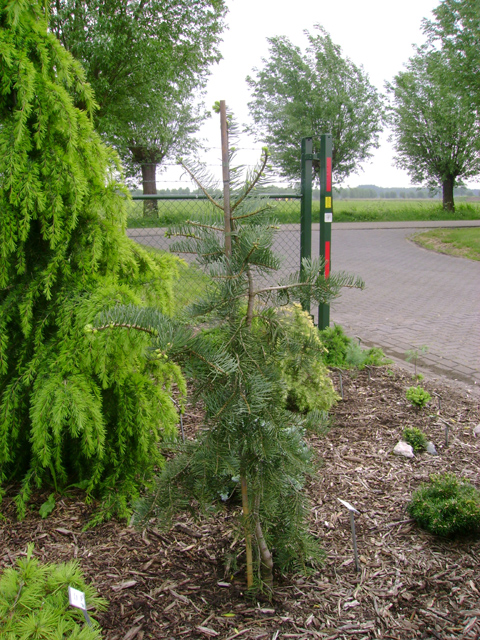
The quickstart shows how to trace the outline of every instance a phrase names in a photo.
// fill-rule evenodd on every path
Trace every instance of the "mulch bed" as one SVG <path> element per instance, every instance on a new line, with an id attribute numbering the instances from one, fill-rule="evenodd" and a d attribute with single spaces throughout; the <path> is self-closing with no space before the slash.
<path id="1" fill-rule="evenodd" d="M 411 376 L 396 367 L 384 367 L 367 372 L 342 374 L 344 398 L 332 412 L 333 427 L 324 435 L 309 436 L 319 462 L 318 473 L 309 482 L 308 490 L 312 503 L 311 529 L 322 541 L 326 556 L 323 568 L 309 575 L 276 576 L 276 588 L 272 601 L 246 597 L 243 570 L 244 556 L 234 508 L 196 522 L 182 515 L 168 534 L 153 527 L 139 533 L 122 522 L 112 521 L 87 531 L 81 531 L 93 512 L 74 496 L 58 500 L 54 513 L 43 521 L 38 514 L 38 507 L 48 495 L 37 495 L 34 507 L 23 522 L 16 522 L 11 494 L 7 496 L 1 508 L 6 520 L 0 522 L 0 570 L 15 563 L 30 541 L 35 543 L 35 554 L 44 561 L 63 561 L 78 557 L 85 576 L 110 603 L 107 612 L 97 616 L 107 640 L 175 639 L 263 639 L 306 638 L 367 640 L 373 638 L 404 640 L 415 638 L 451 640 L 480 638 L 480 539 L 445 541 L 418 529 L 405 510 L 412 492 L 433 473 L 451 471 L 479 484 L 480 438 L 475 438 L 472 431 L 480 421 L 479 399 L 437 381 L 423 382 L 423 386 L 441 397 L 441 411 L 436 396 L 425 410 L 416 410 L 405 401 L 405 389 L 413 384 Z M 418 426 L 435 443 L 439 456 L 422 454 L 410 460 L 391 455 L 405 426 Z M 349 515 L 337 498 L 349 501 L 360 513 L 355 520 L 361 571 L 355 569 Z M 191 436 L 200 415 L 192 410 L 186 431 Z M 445 446 L 445 423 L 449 424 L 449 445 Z M 335 384 L 339 390 L 339 373 L 333 372 Z"/>

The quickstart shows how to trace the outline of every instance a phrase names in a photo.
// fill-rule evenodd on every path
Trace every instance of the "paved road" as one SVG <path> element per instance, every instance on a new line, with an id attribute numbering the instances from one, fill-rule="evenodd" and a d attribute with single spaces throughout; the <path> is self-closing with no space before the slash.
<path id="1" fill-rule="evenodd" d="M 428 346 L 428 352 L 421 355 L 420 362 L 423 367 L 436 373 L 474 385 L 480 393 L 480 262 L 439 254 L 422 249 L 407 239 L 414 233 L 427 227 L 464 226 L 480 226 L 480 221 L 469 222 L 413 223 L 334 223 L 332 230 L 332 270 L 344 270 L 361 276 L 367 285 L 363 291 L 345 290 L 340 299 L 332 303 L 331 322 L 341 324 L 349 335 L 358 335 L 366 345 L 381 346 L 388 355 L 404 360 L 406 351 Z M 285 269 L 290 270 L 298 267 L 299 225 L 283 225 L 275 241 L 277 251 L 285 256 Z M 129 230 L 129 235 L 144 244 L 165 248 L 164 230 Z M 314 225 L 312 252 L 318 256 L 318 225 Z"/>
<path id="2" fill-rule="evenodd" d="M 423 249 L 408 239 L 418 228 L 382 225 L 350 225 L 338 223 L 333 225 L 332 234 L 333 269 L 350 271 L 361 276 L 367 285 L 363 291 L 345 290 L 341 298 L 332 304 L 331 321 L 342 325 L 348 333 L 358 335 L 366 344 L 381 346 L 387 354 L 405 360 L 405 351 L 428 346 L 428 352 L 421 355 L 422 366 L 434 372 L 475 385 L 480 389 L 480 262 L 439 254 Z M 432 226 L 448 226 L 443 223 Z M 427 226 L 423 223 L 415 227 Z"/>

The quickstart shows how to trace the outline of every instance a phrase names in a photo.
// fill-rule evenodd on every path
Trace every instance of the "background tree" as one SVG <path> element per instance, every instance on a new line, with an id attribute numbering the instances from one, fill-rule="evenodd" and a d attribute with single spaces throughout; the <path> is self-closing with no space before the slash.
<path id="1" fill-rule="evenodd" d="M 99 108 L 95 114 L 95 125 L 107 141 L 115 146 L 131 175 L 137 175 L 141 169 L 144 193 L 156 193 L 155 174 L 156 166 L 169 156 L 184 153 L 194 144 L 192 136 L 206 116 L 205 110 L 197 103 L 209 73 L 209 66 L 220 59 L 218 48 L 226 10 L 224 0 L 107 0 L 54 0 L 49 24 L 62 43 L 85 67 L 87 79 L 92 85 Z"/>
<path id="2" fill-rule="evenodd" d="M 256 76 L 246 78 L 254 96 L 249 105 L 250 113 L 254 121 L 253 132 L 268 145 L 275 165 L 281 175 L 292 180 L 300 177 L 300 141 L 302 137 L 314 135 L 314 152 L 319 152 L 319 134 L 330 132 L 333 137 L 332 165 L 338 183 L 357 169 L 359 164 L 371 156 L 371 150 L 378 147 L 378 137 L 381 130 L 382 104 L 378 93 L 361 67 L 357 67 L 350 59 L 342 57 L 341 48 L 333 43 L 329 35 L 321 26 L 317 25 L 315 34 L 305 33 L 309 43 L 305 53 L 283 36 L 268 39 L 271 52 L 262 69 L 254 69 Z"/>
<path id="3" fill-rule="evenodd" d="M 449 81 L 454 87 L 465 103 L 480 111 L 480 0 L 443 0 L 439 6 L 433 10 L 434 20 L 423 20 L 424 31 L 429 37 L 430 47 L 441 50 L 447 61 L 450 73 Z"/>
<path id="4" fill-rule="evenodd" d="M 125 233 L 127 190 L 116 178 L 121 174 L 117 154 L 103 144 L 92 123 L 93 95 L 81 65 L 64 49 L 48 28 L 44 1 L 0 0 L 0 68 L 1 72 L 0 113 L 0 427 L 0 482 L 23 481 L 17 499 L 20 515 L 33 487 L 80 483 L 90 493 L 108 495 L 107 509 L 126 513 L 129 498 L 136 495 L 155 465 L 163 462 L 156 443 L 165 435 L 174 433 L 178 416 L 169 392 L 174 381 L 184 390 L 184 381 L 176 364 L 148 357 L 149 336 L 125 333 L 94 341 L 83 329 L 102 309 L 119 303 L 154 306 L 167 313 L 173 311 L 172 288 L 177 258 L 152 254 L 129 240 Z M 74 106 L 82 103 L 84 111 Z"/>
<path id="5" fill-rule="evenodd" d="M 432 189 L 443 188 L 443 209 L 454 211 L 454 188 L 459 180 L 477 176 L 480 172 L 480 140 L 478 136 L 479 116 L 464 102 L 456 89 L 450 82 L 450 70 L 441 52 L 417 49 L 417 54 L 409 60 L 405 71 L 398 74 L 388 88 L 391 99 L 389 117 L 393 130 L 394 147 L 397 154 L 396 164 L 407 171 L 415 183 L 425 183 Z"/>

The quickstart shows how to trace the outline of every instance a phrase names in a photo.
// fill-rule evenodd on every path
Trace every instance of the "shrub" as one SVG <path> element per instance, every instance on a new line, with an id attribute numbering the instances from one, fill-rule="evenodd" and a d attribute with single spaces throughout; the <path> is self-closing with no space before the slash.
<path id="1" fill-rule="evenodd" d="M 412 499 L 408 507 L 408 511 L 421 527 L 436 535 L 450 537 L 480 532 L 480 492 L 466 480 L 459 480 L 452 474 L 447 474 L 441 475 L 431 475 L 429 483 L 425 483 L 413 494 Z"/>
<path id="2" fill-rule="evenodd" d="M 415 387 L 409 387 L 406 392 L 406 399 L 413 405 L 417 407 L 422 408 L 431 400 L 431 396 L 426 390 L 419 386 Z"/>
<path id="3" fill-rule="evenodd" d="M 406 442 L 412 446 L 414 452 L 426 451 L 428 442 L 424 433 L 419 429 L 415 427 L 406 427 L 403 432 L 403 438 Z"/>
<path id="4" fill-rule="evenodd" d="M 77 640 L 99 640 L 101 636 L 98 623 L 92 619 L 92 627 L 85 626 L 82 612 L 78 609 L 69 606 L 68 587 L 70 586 L 85 593 L 87 606 L 92 605 L 98 611 L 105 610 L 107 601 L 97 596 L 93 588 L 84 581 L 82 573 L 76 561 L 59 564 L 41 564 L 33 555 L 33 545 L 29 545 L 26 558 L 17 559 L 17 568 L 7 568 L 0 578 L 0 637 L 9 640 L 19 639 L 32 640 L 39 638 L 43 640 L 57 640 L 68 637 Z"/>
<path id="5" fill-rule="evenodd" d="M 283 378 L 286 384 L 286 400 L 287 408 L 304 413 L 314 410 L 327 411 L 338 399 L 327 369 L 322 357 L 325 351 L 318 333 L 309 314 L 301 308 L 300 304 L 295 304 L 279 311 L 279 316 L 285 332 L 286 341 L 284 354 L 278 361 Z"/>
<path id="6" fill-rule="evenodd" d="M 359 343 L 347 336 L 340 325 L 335 325 L 332 327 L 328 327 L 320 332 L 320 339 L 325 348 L 323 355 L 323 360 L 328 367 L 335 367 L 345 369 L 357 368 L 362 369 L 368 366 L 379 366 L 390 363 L 381 349 L 377 347 L 366 349 L 362 349 Z"/>
<path id="7" fill-rule="evenodd" d="M 169 390 L 174 382 L 185 384 L 178 368 L 163 360 L 149 358 L 150 338 L 131 332 L 94 339 L 83 330 L 101 310 L 119 303 L 155 307 L 166 313 L 173 312 L 173 285 L 178 259 L 169 255 L 155 255 L 127 238 L 125 231 L 127 191 L 118 179 L 122 172 L 116 154 L 105 146 L 92 126 L 93 96 L 80 64 L 62 47 L 48 28 L 48 3 L 33 1 L 0 4 L 2 85 L 0 105 L 0 483 L 22 483 L 17 499 L 18 514 L 22 516 L 33 487 L 82 484 L 89 494 L 105 498 L 105 513 L 128 515 L 128 503 L 162 459 L 157 446 L 164 434 L 174 432 L 178 417 Z"/>
<path id="8" fill-rule="evenodd" d="M 335 367 L 344 368 L 347 350 L 350 340 L 346 335 L 340 325 L 335 325 L 332 327 L 326 327 L 320 334 L 321 341 L 325 348 L 324 356 L 324 361 L 328 367 Z"/>

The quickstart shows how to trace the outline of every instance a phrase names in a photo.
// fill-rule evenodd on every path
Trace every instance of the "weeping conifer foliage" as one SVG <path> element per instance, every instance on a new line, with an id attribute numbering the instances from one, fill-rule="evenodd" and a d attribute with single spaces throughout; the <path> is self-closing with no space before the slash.
<path id="1" fill-rule="evenodd" d="M 268 159 L 266 148 L 258 166 L 241 183 L 239 173 L 231 176 L 230 211 L 231 251 L 224 228 L 224 203 L 208 195 L 210 183 L 197 169 L 183 165 L 210 199 L 212 211 L 202 217 L 170 230 L 171 235 L 180 237 L 175 250 L 196 254 L 198 261 L 211 277 L 211 284 L 203 298 L 192 305 L 186 322 L 197 327 L 183 355 L 185 370 L 205 408 L 205 424 L 196 441 L 178 446 L 176 457 L 167 464 L 158 478 L 154 490 L 137 504 L 137 523 L 144 526 L 153 516 L 164 526 L 178 510 L 197 504 L 206 508 L 225 499 L 242 505 L 242 521 L 246 544 L 247 585 L 272 587 L 274 562 L 281 568 L 304 568 L 307 562 L 318 560 L 321 554 L 317 542 L 308 533 L 308 502 L 303 491 L 306 475 L 312 469 L 310 452 L 304 438 L 305 418 L 286 409 L 287 379 L 281 364 L 286 358 L 296 362 L 297 371 L 304 374 L 321 356 L 321 347 L 299 331 L 291 331 L 292 315 L 282 309 L 295 301 L 326 302 L 338 295 L 342 286 L 362 287 L 361 280 L 345 274 L 336 274 L 325 280 L 320 261 L 304 261 L 302 272 L 277 280 L 281 262 L 272 249 L 277 224 L 267 203 L 254 196 L 256 186 L 262 182 Z M 165 343 L 165 331 L 153 316 L 141 319 L 131 309 L 119 307 L 101 318 L 103 325 L 123 326 L 130 321 L 149 328 L 156 348 L 176 360 L 181 353 L 173 346 Z M 330 406 L 335 397 L 331 382 L 326 379 L 317 393 L 325 392 Z M 229 135 L 234 131 L 234 120 L 229 117 Z"/>
<path id="2" fill-rule="evenodd" d="M 47 29 L 48 3 L 22 0 L 0 0 L 0 453 L 0 482 L 22 481 L 17 500 L 20 516 L 34 486 L 79 483 L 90 493 L 104 493 L 107 511 L 127 512 L 127 497 L 136 496 L 139 486 L 162 460 L 156 445 L 165 433 L 173 433 L 178 418 L 169 391 L 175 381 L 183 390 L 184 380 L 177 365 L 145 356 L 151 342 L 148 335 L 136 333 L 114 333 L 93 340 L 83 329 L 103 309 L 121 303 L 160 308 L 166 313 L 172 312 L 172 284 L 176 270 L 175 257 L 153 255 L 131 242 L 125 233 L 127 191 L 117 178 L 122 174 L 116 155 L 103 144 L 91 125 L 95 102 L 82 68 Z"/>

